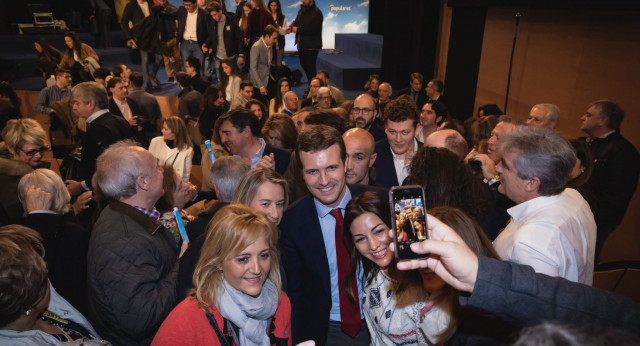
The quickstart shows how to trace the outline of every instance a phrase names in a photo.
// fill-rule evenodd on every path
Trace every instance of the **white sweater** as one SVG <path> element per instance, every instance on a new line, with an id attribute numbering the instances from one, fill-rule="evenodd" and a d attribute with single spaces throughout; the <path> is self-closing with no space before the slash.
<path id="1" fill-rule="evenodd" d="M 176 172 L 181 176 L 183 181 L 189 181 L 192 165 L 193 149 L 189 147 L 185 149 L 179 150 L 177 147 L 172 149 L 167 146 L 165 140 L 161 135 L 152 139 L 148 150 L 158 159 L 161 166 L 168 165 L 172 165 Z"/>

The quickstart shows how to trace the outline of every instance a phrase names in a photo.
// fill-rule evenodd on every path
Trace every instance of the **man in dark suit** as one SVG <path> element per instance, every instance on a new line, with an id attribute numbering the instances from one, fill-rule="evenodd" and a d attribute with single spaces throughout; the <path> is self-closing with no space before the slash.
<path id="1" fill-rule="evenodd" d="M 604 242 L 607 237 L 622 221 L 637 186 L 640 169 L 640 155 L 635 147 L 625 138 L 620 133 L 620 126 L 624 118 L 624 112 L 617 103 L 601 100 L 591 104 L 581 118 L 582 122 L 580 128 L 589 137 L 582 137 L 590 146 L 594 161 L 592 174 L 586 185 L 594 191 L 597 199 L 596 211 L 597 237 L 595 259 L 597 263 Z"/>
<path id="2" fill-rule="evenodd" d="M 157 124 L 158 120 L 162 118 L 162 116 L 157 99 L 151 94 L 147 92 L 142 88 L 143 84 L 143 78 L 141 74 L 137 72 L 131 73 L 130 82 L 131 91 L 129 94 L 128 99 L 132 100 L 137 106 L 139 110 L 139 113 L 136 132 L 136 139 L 147 149 L 152 138 L 159 135 Z"/>
<path id="3" fill-rule="evenodd" d="M 376 107 L 374 98 L 365 92 L 357 97 L 354 101 L 353 115 L 354 117 L 355 126 L 366 130 L 370 132 L 376 142 L 387 137 L 384 128 L 374 122 L 376 115 Z"/>
<path id="4" fill-rule="evenodd" d="M 206 48 L 203 43 L 208 39 L 209 27 L 211 19 L 204 9 L 198 7 L 196 0 L 183 0 L 183 6 L 179 7 L 177 11 L 173 12 L 166 12 L 165 16 L 178 20 L 178 27 L 177 38 L 180 45 L 180 50 L 182 61 L 182 65 L 185 66 L 186 58 L 190 56 L 196 56 L 200 61 L 204 61 L 204 56 L 203 49 Z M 186 20 L 191 16 L 195 16 L 196 21 Z"/>
<path id="5" fill-rule="evenodd" d="M 444 84 L 442 80 L 437 79 L 433 79 L 428 82 L 425 88 L 425 93 L 427 96 L 428 100 L 432 100 L 442 102 L 446 107 L 447 101 L 446 97 L 442 94 L 444 91 Z"/>
<path id="6" fill-rule="evenodd" d="M 388 188 L 401 185 L 404 180 L 408 175 L 411 162 L 415 152 L 424 144 L 415 139 L 416 128 L 419 121 L 419 111 L 414 103 L 403 99 L 397 99 L 389 102 L 385 109 L 385 121 L 387 138 L 377 142 L 375 151 L 377 155 L 377 159 L 375 164 L 376 170 L 376 182 Z"/>
<path id="7" fill-rule="evenodd" d="M 409 95 L 415 102 L 418 109 L 422 109 L 422 107 L 428 98 L 424 89 L 423 88 L 423 84 L 424 78 L 422 74 L 417 72 L 415 72 L 410 75 L 410 87 L 399 90 L 399 95 Z"/>
<path id="8" fill-rule="evenodd" d="M 202 98 L 202 94 L 198 91 L 193 89 L 191 85 L 191 79 L 187 73 L 183 72 L 176 73 L 176 79 L 178 86 L 182 89 L 178 95 L 179 99 L 178 110 L 178 116 L 182 118 L 187 123 L 189 119 L 199 119 L 200 113 L 200 106 Z"/>
<path id="9" fill-rule="evenodd" d="M 204 79 L 200 73 L 201 69 L 201 60 L 194 56 L 190 56 L 186 58 L 185 71 L 189 76 L 191 80 L 190 84 L 193 89 L 203 94 L 211 83 Z"/>
<path id="10" fill-rule="evenodd" d="M 219 118 L 220 124 L 220 136 L 222 144 L 235 156 L 241 157 L 251 164 L 251 168 L 255 168 L 260 162 L 260 166 L 265 166 L 265 162 L 269 162 L 267 168 L 271 168 L 275 170 L 280 174 L 284 174 L 289 164 L 291 154 L 286 151 L 272 147 L 261 138 L 259 137 L 261 129 L 259 120 L 253 113 L 245 109 L 239 109 L 223 115 Z"/>
<path id="11" fill-rule="evenodd" d="M 87 121 L 87 131 L 84 139 L 82 143 L 82 158 L 80 166 L 80 176 L 84 180 L 80 181 L 67 180 L 69 192 L 73 195 L 77 195 L 87 190 L 92 190 L 92 178 L 96 168 L 96 161 L 98 157 L 107 147 L 116 142 L 124 139 L 131 138 L 131 130 L 128 122 L 122 117 L 111 114 L 108 110 L 108 100 L 107 93 L 104 87 L 95 82 L 84 82 L 77 85 L 72 89 L 74 101 L 74 110 Z"/>
<path id="12" fill-rule="evenodd" d="M 318 345 L 368 345 L 370 341 L 366 325 L 362 323 L 359 299 L 354 303 L 347 298 L 344 285 L 347 275 L 344 265 L 348 268 L 349 254 L 343 241 L 335 241 L 342 239 L 342 226 L 344 209 L 352 197 L 370 190 L 377 191 L 384 195 L 387 190 L 363 185 L 347 185 L 345 173 L 346 149 L 340 133 L 333 128 L 323 125 L 316 125 L 304 130 L 300 135 L 296 147 L 296 154 L 306 184 L 310 193 L 293 204 L 284 214 L 280 227 L 281 231 L 280 244 L 282 259 L 288 282 L 288 293 L 292 307 L 292 339 L 294 344 L 311 339 Z"/>

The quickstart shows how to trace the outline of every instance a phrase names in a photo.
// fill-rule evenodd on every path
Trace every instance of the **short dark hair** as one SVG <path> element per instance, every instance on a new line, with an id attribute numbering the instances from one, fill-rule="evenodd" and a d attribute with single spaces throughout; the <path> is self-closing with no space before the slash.
<path id="1" fill-rule="evenodd" d="M 201 67 L 201 62 L 199 58 L 195 56 L 192 55 L 192 56 L 187 57 L 186 62 L 188 62 L 189 63 L 191 67 L 193 67 L 197 74 L 198 72 L 199 74 Z"/>
<path id="2" fill-rule="evenodd" d="M 221 124 L 225 121 L 229 120 L 234 128 L 235 127 L 238 131 L 242 131 L 248 126 L 251 132 L 254 137 L 259 137 L 261 129 L 260 122 L 257 117 L 250 111 L 246 109 L 242 108 L 237 110 L 232 111 L 221 116 Z"/>
<path id="3" fill-rule="evenodd" d="M 253 85 L 251 81 L 247 80 L 242 80 L 240 84 L 240 90 L 244 89 L 245 87 L 249 86 L 253 87 Z"/>
<path id="4" fill-rule="evenodd" d="M 422 74 L 418 72 L 413 72 L 415 73 L 411 73 L 410 77 L 410 81 L 411 83 L 414 79 L 418 79 L 420 83 L 423 83 L 424 79 L 423 75 Z"/>
<path id="5" fill-rule="evenodd" d="M 599 113 L 599 116 L 607 117 L 607 122 L 606 126 L 613 130 L 619 130 L 621 124 L 624 118 L 624 112 L 617 103 L 607 100 L 598 100 L 589 105 L 588 108 L 595 106 Z"/>
<path id="6" fill-rule="evenodd" d="M 113 75 L 119 77 L 121 73 L 125 72 L 124 71 L 124 67 L 126 67 L 127 66 L 121 63 L 115 65 L 112 70 Z"/>
<path id="7" fill-rule="evenodd" d="M 191 86 L 191 77 L 185 72 L 180 72 L 176 73 L 176 79 L 179 84 L 184 88 Z"/>
<path id="8" fill-rule="evenodd" d="M 113 88 L 119 83 L 123 83 L 123 79 L 119 77 L 112 77 L 107 83 L 107 87 L 108 89 Z"/>
<path id="9" fill-rule="evenodd" d="M 327 149 L 336 144 L 339 146 L 341 153 L 340 153 L 343 164 L 346 160 L 346 150 L 344 142 L 340 133 L 334 128 L 324 125 L 315 125 L 303 131 L 299 134 L 295 149 L 295 151 L 299 168 L 302 168 L 302 163 L 300 159 L 300 151 L 309 152 L 315 152 Z"/>
<path id="10" fill-rule="evenodd" d="M 330 76 L 328 71 L 326 70 L 318 70 L 316 74 L 316 75 L 318 74 L 322 74 L 327 78 L 325 79 L 330 79 Z"/>
<path id="11" fill-rule="evenodd" d="M 411 98 L 407 99 L 399 98 L 400 99 L 393 100 L 388 103 L 385 108 L 385 124 L 389 121 L 398 122 L 402 122 L 408 120 L 408 119 L 413 120 L 414 127 L 416 127 L 419 121 L 419 111 L 415 103 Z"/>
<path id="12" fill-rule="evenodd" d="M 341 116 L 335 111 L 331 109 L 316 109 L 314 108 L 309 115 L 305 118 L 304 123 L 308 125 L 324 125 L 329 126 L 335 129 L 341 133 L 341 134 L 345 132 L 346 128 L 346 123 L 343 117 Z"/>
<path id="13" fill-rule="evenodd" d="M 430 81 L 433 85 L 433 87 L 437 92 L 441 93 L 442 92 L 444 88 L 444 84 L 442 80 L 437 79 L 433 79 Z"/>
<path id="14" fill-rule="evenodd" d="M 183 2 L 196 3 L 196 0 L 183 0 Z"/>
<path id="15" fill-rule="evenodd" d="M 429 100 L 424 104 L 431 104 L 431 109 L 435 112 L 436 116 L 437 117 L 441 117 L 441 119 L 438 125 L 440 125 L 447 118 L 449 114 L 446 105 L 442 102 L 435 100 Z"/>
<path id="16" fill-rule="evenodd" d="M 263 37 L 267 36 L 268 37 L 272 36 L 274 33 L 278 33 L 278 29 L 276 29 L 272 24 L 271 26 L 270 24 L 266 26 L 263 32 Z"/>
<path id="17" fill-rule="evenodd" d="M 142 87 L 144 83 L 143 75 L 139 72 L 133 72 L 130 77 L 129 79 L 132 86 L 138 87 Z"/>
<path id="18" fill-rule="evenodd" d="M 96 69 L 93 74 L 93 77 L 99 79 L 106 79 L 107 76 L 111 75 L 111 71 L 108 69 L 103 67 L 99 67 L 101 68 Z"/>
<path id="19" fill-rule="evenodd" d="M 54 73 L 56 77 L 57 76 L 65 73 L 71 73 L 69 69 L 63 68 L 59 68 L 57 69 L 56 69 Z"/>

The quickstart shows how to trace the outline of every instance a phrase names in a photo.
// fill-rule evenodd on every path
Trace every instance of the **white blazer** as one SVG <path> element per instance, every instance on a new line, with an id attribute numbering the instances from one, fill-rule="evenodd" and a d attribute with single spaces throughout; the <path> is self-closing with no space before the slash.
<path id="1" fill-rule="evenodd" d="M 148 150 L 158 159 L 161 166 L 167 165 L 171 165 L 181 177 L 183 181 L 189 181 L 192 165 L 193 149 L 189 147 L 190 148 L 179 150 L 177 147 L 172 149 L 167 146 L 165 140 L 161 135 L 152 139 Z"/>

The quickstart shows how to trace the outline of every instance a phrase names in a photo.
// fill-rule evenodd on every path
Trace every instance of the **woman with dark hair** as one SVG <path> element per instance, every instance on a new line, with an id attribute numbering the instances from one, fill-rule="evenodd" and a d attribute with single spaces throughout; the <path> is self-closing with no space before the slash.
<path id="1" fill-rule="evenodd" d="M 287 77 L 282 77 L 277 81 L 276 96 L 270 100 L 269 105 L 269 115 L 272 115 L 276 113 L 281 113 L 283 106 L 283 98 L 286 93 L 291 90 L 290 82 Z"/>
<path id="2" fill-rule="evenodd" d="M 287 18 L 283 15 L 280 0 L 268 0 L 268 8 L 271 14 L 276 25 L 276 29 L 278 30 L 278 47 L 276 63 L 279 66 L 282 62 L 284 56 L 285 38 L 285 30 L 287 27 Z"/>
<path id="3" fill-rule="evenodd" d="M 594 163 L 589 145 L 584 141 L 573 139 L 570 142 L 576 152 L 576 163 L 569 177 L 567 188 L 572 188 L 578 191 L 588 203 L 594 216 L 597 225 L 600 215 L 597 206 L 597 199 L 594 190 L 586 184 L 590 179 L 593 171 Z"/>
<path id="4" fill-rule="evenodd" d="M 363 303 L 362 309 L 371 337 L 371 345 L 384 345 L 410 343 L 426 344 L 418 325 L 417 313 L 426 305 L 429 296 L 423 293 L 421 278 L 418 271 L 399 271 L 396 267 L 396 260 L 393 253 L 388 247 L 392 240 L 388 233 L 391 226 L 391 214 L 389 204 L 385 197 L 375 192 L 367 192 L 353 198 L 347 205 L 344 216 L 344 239 L 350 249 L 350 269 L 344 287 L 349 297 L 355 299 L 355 280 L 358 267 L 362 268 L 360 283 L 363 294 L 360 298 Z"/>
<path id="5" fill-rule="evenodd" d="M 71 31 L 65 33 L 64 38 L 67 49 L 58 66 L 60 68 L 65 68 L 70 70 L 72 75 L 73 85 L 86 81 L 94 81 L 92 75 L 95 70 L 100 67 L 99 62 L 99 57 L 89 45 L 81 42 L 78 36 L 75 32 Z"/>
<path id="6" fill-rule="evenodd" d="M 189 181 L 192 166 L 193 150 L 193 145 L 184 122 L 180 117 L 172 116 L 165 119 L 162 129 L 162 135 L 152 139 L 148 150 L 158 159 L 160 165 L 172 165 L 183 181 Z"/>
<path id="7" fill-rule="evenodd" d="M 239 91 L 241 82 L 243 78 L 242 74 L 234 58 L 226 58 L 221 61 L 218 74 L 219 78 L 220 86 L 220 90 L 224 91 L 226 102 L 231 103 Z"/>
<path id="8" fill-rule="evenodd" d="M 475 118 L 469 125 L 467 129 L 466 140 L 470 147 L 478 153 L 483 154 L 487 154 L 487 143 L 492 134 L 493 129 L 497 123 L 497 116 L 482 116 L 484 117 Z"/>
<path id="9" fill-rule="evenodd" d="M 378 88 L 380 84 L 380 75 L 376 73 L 372 74 L 371 74 L 368 80 L 365 84 L 364 87 L 364 91 L 372 96 L 377 99 L 378 97 Z"/>
<path id="10" fill-rule="evenodd" d="M 208 86 L 203 95 L 201 105 L 201 111 L 198 123 L 199 130 L 202 136 L 206 140 L 211 140 L 213 133 L 213 128 L 217 119 L 228 110 L 229 105 L 224 98 L 222 89 L 214 85 Z"/>
<path id="11" fill-rule="evenodd" d="M 40 77 L 41 75 L 46 80 L 53 76 L 55 71 L 60 63 L 62 58 L 62 53 L 57 49 L 50 44 L 44 38 L 40 38 L 34 41 L 34 47 L 37 52 L 37 64 Z M 53 81 L 55 84 L 55 77 Z"/>
<path id="12" fill-rule="evenodd" d="M 261 130 L 265 123 L 268 116 L 267 109 L 264 103 L 256 99 L 251 99 L 245 104 L 245 108 L 251 111 L 258 119 L 260 123 L 260 129 L 261 127 Z"/>
<path id="13" fill-rule="evenodd" d="M 423 147 L 413 156 L 409 176 L 404 180 L 405 185 L 421 185 L 425 192 L 425 207 L 430 208 L 441 206 L 451 206 L 462 210 L 470 216 L 481 225 L 489 237 L 496 236 L 504 225 L 504 221 L 498 216 L 488 188 L 483 182 L 476 177 L 469 166 L 455 154 L 449 150 L 443 148 Z"/>

